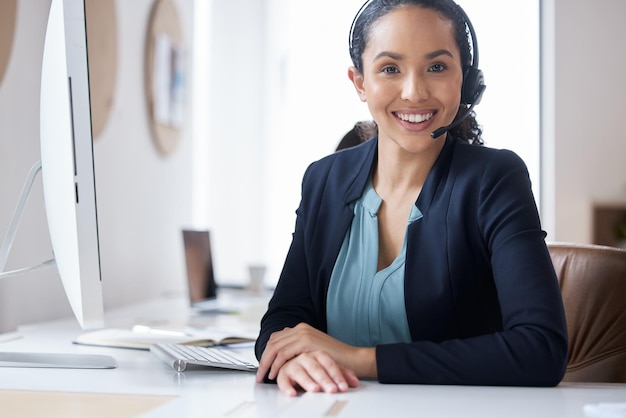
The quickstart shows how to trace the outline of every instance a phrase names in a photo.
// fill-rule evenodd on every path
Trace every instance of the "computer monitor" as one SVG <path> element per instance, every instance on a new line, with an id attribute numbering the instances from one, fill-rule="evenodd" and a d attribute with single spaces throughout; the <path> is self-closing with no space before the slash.
<path id="1" fill-rule="evenodd" d="M 84 0 L 52 0 L 45 38 L 42 67 L 40 107 L 41 168 L 45 207 L 54 259 L 68 300 L 76 318 L 83 330 L 104 327 L 103 299 L 101 279 L 91 120 L 85 8 Z M 80 354 L 59 355 L 40 353 L 17 353 L 13 359 L 3 352 L 0 365 L 30 367 L 76 367 L 105 368 L 116 367 L 112 357 Z"/>
<path id="2" fill-rule="evenodd" d="M 84 0 L 52 0 L 46 33 L 42 67 L 40 106 L 40 131 L 42 178 L 45 206 L 51 243 L 56 263 L 68 300 L 81 327 L 87 329 L 104 327 L 103 308 L 93 154 L 85 11 Z"/>

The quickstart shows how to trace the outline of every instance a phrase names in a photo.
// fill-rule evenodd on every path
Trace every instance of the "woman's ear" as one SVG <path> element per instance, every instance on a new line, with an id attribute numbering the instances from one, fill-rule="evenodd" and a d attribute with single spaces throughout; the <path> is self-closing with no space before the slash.
<path id="1" fill-rule="evenodd" d="M 356 67 L 352 66 L 348 70 L 348 76 L 354 85 L 356 90 L 359 97 L 362 102 L 366 102 L 366 96 L 364 86 L 364 79 L 362 74 L 358 71 Z"/>

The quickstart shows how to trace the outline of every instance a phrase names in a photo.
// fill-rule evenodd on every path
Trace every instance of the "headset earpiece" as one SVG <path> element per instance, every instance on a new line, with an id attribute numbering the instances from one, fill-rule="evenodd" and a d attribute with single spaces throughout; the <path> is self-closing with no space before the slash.
<path id="1" fill-rule="evenodd" d="M 479 58 L 477 38 L 472 24 L 468 16 L 461 6 L 457 5 L 459 11 L 463 17 L 468 28 L 472 43 L 472 61 L 471 66 L 467 67 L 464 72 L 461 94 L 461 103 L 471 106 L 479 103 L 486 86 L 484 83 L 484 77 L 482 71 L 478 68 L 479 62 Z"/>
<path id="2" fill-rule="evenodd" d="M 473 66 L 469 66 L 464 73 L 461 94 L 461 103 L 468 105 L 475 105 L 479 103 L 481 99 L 486 86 L 484 83 L 484 77 L 482 71 Z"/>

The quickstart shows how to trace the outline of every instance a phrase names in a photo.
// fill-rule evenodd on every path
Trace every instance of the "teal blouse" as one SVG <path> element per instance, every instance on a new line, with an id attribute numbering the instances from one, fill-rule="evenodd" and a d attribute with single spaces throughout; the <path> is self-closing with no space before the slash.
<path id="1" fill-rule="evenodd" d="M 378 220 L 377 216 L 382 200 L 376 193 L 370 179 L 360 199 L 355 202 L 353 208 L 355 216 L 345 237 L 333 270 L 327 294 L 327 330 L 328 334 L 348 344 L 363 347 L 373 347 L 379 344 L 411 342 L 404 300 L 404 272 L 406 253 L 406 235 L 400 253 L 392 263 L 381 271 L 377 271 L 379 242 L 378 237 Z M 409 224 L 422 217 L 421 211 L 413 204 L 409 218 Z"/>

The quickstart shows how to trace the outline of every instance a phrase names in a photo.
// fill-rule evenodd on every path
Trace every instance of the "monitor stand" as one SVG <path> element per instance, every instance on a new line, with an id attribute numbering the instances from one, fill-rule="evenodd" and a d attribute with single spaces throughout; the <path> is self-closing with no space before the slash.
<path id="1" fill-rule="evenodd" d="M 117 364 L 114 358 L 106 355 L 86 354 L 45 353 L 25 352 L 0 352 L 0 367 L 35 368 L 62 368 L 85 369 L 107 369 L 116 368 Z"/>
<path id="2" fill-rule="evenodd" d="M 68 368 L 91 369 L 108 369 L 118 367 L 114 357 L 104 355 L 51 353 L 17 352 L 6 352 L 0 351 L 0 367 L 41 368 Z M 0 279 L 29 272 L 36 269 L 50 267 L 56 264 L 54 259 L 46 261 L 37 266 L 4 272 L 4 268 L 27 200 L 35 178 L 41 170 L 41 162 L 36 162 L 30 171 L 8 230 L 0 249 Z"/>

